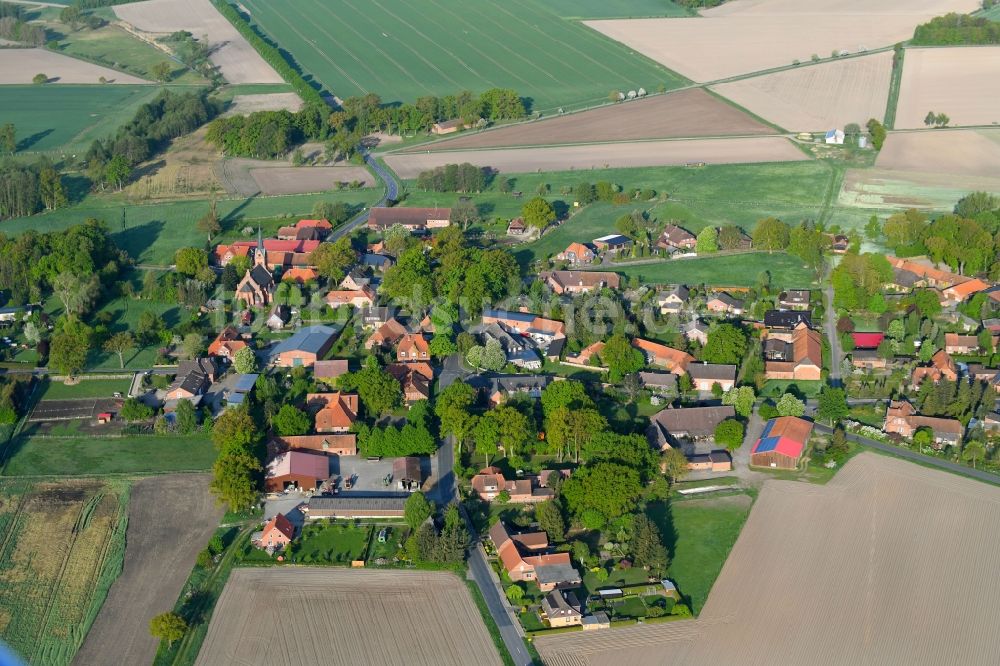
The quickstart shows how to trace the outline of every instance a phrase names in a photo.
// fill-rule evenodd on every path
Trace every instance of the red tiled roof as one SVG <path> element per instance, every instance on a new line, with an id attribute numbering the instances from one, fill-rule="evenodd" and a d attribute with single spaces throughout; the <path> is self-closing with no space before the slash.
<path id="1" fill-rule="evenodd" d="M 871 332 L 863 333 L 856 332 L 851 334 L 856 349 L 872 349 L 877 348 L 884 338 L 884 333 L 876 332 Z"/>

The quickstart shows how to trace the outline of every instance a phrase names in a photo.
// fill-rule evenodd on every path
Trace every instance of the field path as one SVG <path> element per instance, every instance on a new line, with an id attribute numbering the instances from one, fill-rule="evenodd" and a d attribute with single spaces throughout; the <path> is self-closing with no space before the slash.
<path id="1" fill-rule="evenodd" d="M 148 634 L 149 620 L 157 614 L 172 609 L 200 549 L 204 548 L 223 514 L 208 491 L 209 474 L 180 474 L 151 477 L 138 481 L 132 489 L 127 532 L 125 561 L 121 576 L 115 581 L 101 610 L 73 663 L 82 666 L 101 664 L 151 664 L 159 642 Z"/>

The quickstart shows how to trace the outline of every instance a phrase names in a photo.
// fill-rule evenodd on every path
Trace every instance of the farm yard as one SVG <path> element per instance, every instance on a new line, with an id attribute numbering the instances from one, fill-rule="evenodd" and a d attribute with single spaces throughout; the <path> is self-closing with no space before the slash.
<path id="1" fill-rule="evenodd" d="M 465 132 L 454 138 L 406 149 L 400 152 L 420 152 L 428 150 L 450 150 L 488 148 L 511 146 L 529 146 L 684 137 L 771 134 L 776 131 L 702 89 L 688 89 L 675 92 L 536 121 L 479 132 Z"/>
<path id="2" fill-rule="evenodd" d="M 871 453 L 858 454 L 825 486 L 786 481 L 766 482 L 698 620 L 586 634 L 566 634 L 535 639 L 544 662 L 555 666 L 605 663 L 660 664 L 668 650 L 673 664 L 745 663 L 868 663 L 899 664 L 932 663 L 993 664 L 1000 647 L 987 609 L 994 607 L 1000 582 L 982 573 L 994 567 L 1000 504 L 1000 489 L 950 474 Z M 941 558 L 960 558 L 962 566 L 941 568 Z M 838 631 L 829 631 L 829 617 L 839 617 Z M 944 608 L 944 614 L 917 612 L 927 608 Z"/>
<path id="3" fill-rule="evenodd" d="M 120 571 L 125 550 L 126 509 L 130 493 L 126 482 L 70 480 L 56 483 L 3 480 L 0 484 L 0 526 L 4 535 L 0 542 L 0 637 L 30 663 L 58 666 L 69 664 L 98 612 L 110 586 Z"/>
<path id="4" fill-rule="evenodd" d="M 171 606 L 177 598 L 199 550 L 204 547 L 222 516 L 222 512 L 208 491 L 209 475 L 172 475 L 147 478 L 134 483 L 131 493 L 124 563 L 121 575 L 111 587 L 108 597 L 75 660 L 79 664 L 150 664 L 155 654 L 158 642 L 149 635 L 148 624 L 151 618 Z"/>
<path id="5" fill-rule="evenodd" d="M 141 78 L 112 69 L 73 58 L 42 48 L 33 49 L 0 49 L 0 84 L 32 84 L 33 77 L 39 73 L 43 73 L 49 77 L 49 84 L 98 84 L 103 76 L 111 84 L 144 84 L 149 82 Z"/>
<path id="6" fill-rule="evenodd" d="M 930 111 L 948 114 L 952 126 L 988 125 L 1000 123 L 1000 110 L 996 101 L 1000 96 L 1000 46 L 966 47 L 949 48 L 907 48 L 905 56 L 895 123 L 897 129 L 923 128 L 925 115 Z"/>
<path id="7" fill-rule="evenodd" d="M 139 106 L 152 100 L 162 88 L 154 85 L 102 86 L 98 85 L 22 86 L 0 86 L 0 124 L 13 123 L 17 128 L 18 150 L 30 153 L 45 152 L 84 153 L 94 139 L 103 138 L 114 128 L 123 124 L 132 118 Z M 0 50 L 0 59 L 6 54 L 15 50 Z M 37 73 L 36 67 L 32 66 L 28 70 Z M 66 58 L 74 63 L 81 62 Z M 96 83 L 96 76 L 91 82 Z"/>
<path id="8" fill-rule="evenodd" d="M 909 0 L 890 0 L 876 4 L 862 0 L 823 1 L 762 0 L 758 2 L 729 2 L 702 13 L 704 18 L 696 21 L 666 18 L 587 21 L 586 25 L 628 46 L 686 77 L 699 82 L 707 82 L 769 69 L 792 66 L 795 61 L 809 63 L 814 55 L 828 59 L 834 50 L 854 52 L 863 47 L 869 50 L 889 46 L 912 37 L 914 27 L 932 17 L 952 11 L 971 11 L 979 7 L 977 0 L 951 0 L 914 3 Z"/>
<path id="9" fill-rule="evenodd" d="M 241 4 L 264 33 L 287 51 L 300 66 L 340 99 L 375 92 L 384 102 L 413 101 L 422 96 L 454 94 L 466 90 L 478 92 L 491 87 L 509 87 L 531 100 L 531 110 L 549 114 L 560 108 L 577 108 L 605 101 L 611 90 L 675 88 L 683 82 L 679 76 L 573 21 L 563 19 L 548 10 L 542 0 L 512 0 L 508 2 L 438 0 L 432 8 L 398 0 L 388 0 L 375 4 L 344 0 L 331 3 L 314 0 L 292 0 L 279 4 L 257 0 L 243 0 Z M 151 0 L 158 3 L 178 0 Z"/>
<path id="10" fill-rule="evenodd" d="M 403 178 L 415 178 L 420 172 L 451 163 L 470 163 L 484 167 L 488 166 L 503 173 L 522 173 L 536 171 L 592 170 L 660 166 L 677 166 L 692 163 L 721 164 L 737 164 L 800 161 L 808 158 L 784 137 L 748 137 L 725 139 L 701 139 L 561 146 L 549 148 L 518 148 L 477 151 L 472 150 L 406 154 L 396 153 L 385 155 L 385 162 Z"/>
<path id="11" fill-rule="evenodd" d="M 428 572 L 356 570 L 337 568 L 238 568 L 233 571 L 218 602 L 196 664 L 295 664 L 321 660 L 326 664 L 391 663 L 481 664 L 486 665 L 502 663 L 463 581 L 451 572 Z M 296 635 L 296 641 L 281 640 L 282 635 Z M 386 631 L 385 627 L 398 627 L 399 631 Z"/>
<path id="12" fill-rule="evenodd" d="M 863 126 L 869 118 L 881 119 L 885 113 L 889 89 L 893 54 L 888 51 L 867 56 L 828 62 L 814 66 L 792 69 L 714 86 L 713 90 L 762 117 L 790 131 L 823 131 L 853 123 Z"/>
<path id="13" fill-rule="evenodd" d="M 283 83 L 283 79 L 274 70 L 223 16 L 212 5 L 210 0 L 148 0 L 129 4 L 117 5 L 112 9 L 119 18 L 141 31 L 161 35 L 183 30 L 189 31 L 198 38 L 205 36 L 211 44 L 217 45 L 210 58 L 228 82 L 236 84 L 247 83 Z"/>

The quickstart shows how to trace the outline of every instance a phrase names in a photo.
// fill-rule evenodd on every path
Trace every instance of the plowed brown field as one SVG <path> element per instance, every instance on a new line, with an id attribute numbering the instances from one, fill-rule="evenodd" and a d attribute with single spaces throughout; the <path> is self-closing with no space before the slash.
<path id="1" fill-rule="evenodd" d="M 906 50 L 895 123 L 897 129 L 924 128 L 924 119 L 929 111 L 948 114 L 951 126 L 1000 124 L 1000 47 L 985 47 L 922 48 Z"/>
<path id="2" fill-rule="evenodd" d="M 844 664 L 915 665 L 958 664 L 974 666 L 1000 663 L 1000 639 L 992 621 L 1000 607 L 1000 578 L 992 574 L 1000 563 L 1000 488 L 875 454 L 863 453 L 851 461 L 827 486 L 768 480 L 698 620 L 584 634 L 565 634 L 535 640 L 538 650 L 548 666 L 619 663 L 633 665 L 781 664 L 838 665 Z"/>

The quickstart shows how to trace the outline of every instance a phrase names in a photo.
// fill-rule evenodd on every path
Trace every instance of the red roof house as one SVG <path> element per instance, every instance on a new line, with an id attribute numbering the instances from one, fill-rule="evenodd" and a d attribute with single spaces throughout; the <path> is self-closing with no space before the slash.
<path id="1" fill-rule="evenodd" d="M 289 544 L 294 537 L 295 529 L 291 522 L 282 514 L 278 513 L 269 521 L 265 525 L 255 543 L 258 547 L 273 550 L 278 550 Z"/>
<path id="2" fill-rule="evenodd" d="M 878 347 L 884 338 L 884 333 L 878 332 L 856 332 L 851 334 L 856 349 L 874 349 Z"/>

